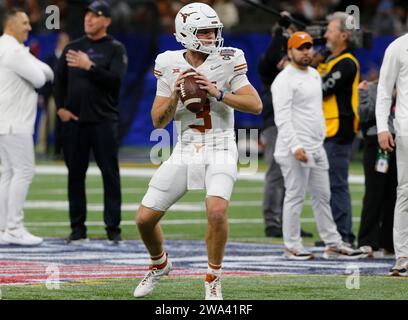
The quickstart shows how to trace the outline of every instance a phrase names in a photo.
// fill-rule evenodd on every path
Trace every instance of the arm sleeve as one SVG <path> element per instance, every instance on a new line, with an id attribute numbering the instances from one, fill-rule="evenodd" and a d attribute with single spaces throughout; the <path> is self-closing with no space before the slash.
<path id="1" fill-rule="evenodd" d="M 97 65 L 91 68 L 88 73 L 91 80 L 96 84 L 105 90 L 112 91 L 116 92 L 120 90 L 121 83 L 126 73 L 127 66 L 128 62 L 127 54 L 125 48 L 121 45 L 117 45 L 115 52 L 113 56 L 110 64 L 109 69 L 105 69 Z"/>
<path id="2" fill-rule="evenodd" d="M 68 50 L 66 47 L 58 60 L 55 75 L 54 94 L 56 105 L 58 109 L 66 107 L 67 85 L 68 69 L 66 59 L 65 57 Z"/>
<path id="3" fill-rule="evenodd" d="M 323 78 L 323 82 L 322 86 L 323 90 L 323 97 L 325 98 L 343 90 L 344 86 L 348 85 L 353 83 L 357 70 L 356 64 L 350 58 L 345 58 L 336 64 L 328 74 Z"/>
<path id="4" fill-rule="evenodd" d="M 292 110 L 293 92 L 288 79 L 278 76 L 272 85 L 272 93 L 274 109 L 275 121 L 278 128 L 280 138 L 282 138 L 285 143 L 290 149 L 292 153 L 302 146 L 297 136 L 293 125 L 292 118 L 293 108 Z"/>
<path id="5" fill-rule="evenodd" d="M 42 87 L 46 81 L 46 76 L 40 66 L 39 61 L 33 56 L 29 53 L 28 48 L 21 46 L 8 53 L 5 58 L 4 62 L 8 68 L 33 85 L 33 87 L 37 89 Z"/>
<path id="6" fill-rule="evenodd" d="M 400 62 L 398 56 L 398 48 L 395 43 L 389 46 L 385 52 L 383 62 L 380 71 L 380 75 L 377 90 L 376 113 L 377 129 L 378 133 L 386 131 L 389 131 L 388 124 L 388 119 L 390 111 L 390 106 L 392 103 L 392 92 L 399 72 L 400 66 Z"/>

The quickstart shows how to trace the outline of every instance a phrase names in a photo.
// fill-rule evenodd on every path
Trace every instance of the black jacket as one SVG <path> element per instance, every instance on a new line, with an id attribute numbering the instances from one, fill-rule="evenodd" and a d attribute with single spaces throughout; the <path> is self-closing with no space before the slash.
<path id="1" fill-rule="evenodd" d="M 121 43 L 110 36 L 94 41 L 85 36 L 68 44 L 65 49 L 58 62 L 56 73 L 54 92 L 57 108 L 66 108 L 79 117 L 79 122 L 102 122 L 107 120 L 116 121 L 119 119 L 118 110 L 118 102 L 121 84 L 126 72 L 127 64 L 127 56 L 125 48 Z M 87 53 L 89 57 L 95 64 L 89 71 L 84 70 L 67 66 L 66 54 L 70 49 Z"/>
<path id="2" fill-rule="evenodd" d="M 271 126 L 275 126 L 274 117 L 274 113 L 271 94 L 271 85 L 274 80 L 281 70 L 278 65 L 282 58 L 286 56 L 286 48 L 287 38 L 284 36 L 282 27 L 278 27 L 276 30 L 271 42 L 265 52 L 263 53 L 258 62 L 258 70 L 262 86 L 261 98 L 263 103 L 263 109 L 262 113 L 263 121 L 263 130 Z"/>

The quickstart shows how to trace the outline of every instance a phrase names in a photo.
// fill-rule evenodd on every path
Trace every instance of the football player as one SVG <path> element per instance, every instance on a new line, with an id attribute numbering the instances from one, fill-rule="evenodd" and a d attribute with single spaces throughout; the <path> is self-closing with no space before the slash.
<path id="1" fill-rule="evenodd" d="M 223 46 L 222 30 L 223 26 L 214 10 L 208 5 L 201 3 L 192 3 L 181 8 L 175 19 L 176 32 L 175 36 L 185 49 L 174 51 L 167 51 L 157 56 L 154 72 L 157 79 L 157 91 L 151 112 L 154 128 L 163 128 L 174 119 L 177 125 L 178 141 L 170 158 L 162 164 L 152 177 L 149 186 L 136 215 L 136 222 L 142 239 L 151 257 L 151 264 L 146 275 L 134 291 L 134 297 L 142 297 L 152 292 L 158 280 L 171 271 L 172 265 L 168 256 L 163 247 L 163 235 L 159 222 L 169 207 L 185 194 L 188 190 L 205 188 L 208 225 L 206 239 L 208 258 L 208 267 L 205 279 L 205 299 L 221 300 L 221 267 L 228 235 L 227 211 L 234 183 L 236 179 L 238 154 L 235 141 L 234 126 L 234 109 L 244 112 L 260 114 L 262 110 L 262 103 L 257 92 L 246 77 L 247 67 L 243 51 L 239 49 Z M 184 72 L 191 69 L 196 71 L 196 81 L 202 89 L 207 90 L 207 100 L 201 111 L 194 113 L 185 108 L 180 99 L 180 86 L 185 76 Z"/>

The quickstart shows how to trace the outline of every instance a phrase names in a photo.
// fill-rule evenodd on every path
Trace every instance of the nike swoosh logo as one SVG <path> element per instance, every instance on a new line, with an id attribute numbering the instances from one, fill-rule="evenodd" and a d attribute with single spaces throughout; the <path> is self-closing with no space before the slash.
<path id="1" fill-rule="evenodd" d="M 210 70 L 214 70 L 220 67 L 222 65 L 218 65 L 216 66 L 212 66 L 211 65 Z"/>

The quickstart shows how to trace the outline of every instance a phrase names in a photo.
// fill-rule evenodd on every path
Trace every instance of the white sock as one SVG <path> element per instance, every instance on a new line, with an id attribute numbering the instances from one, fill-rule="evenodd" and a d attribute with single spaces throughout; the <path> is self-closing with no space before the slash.
<path id="1" fill-rule="evenodd" d="M 214 265 L 210 263 L 208 263 L 207 274 L 212 275 L 220 278 L 222 271 L 221 265 Z"/>
<path id="2" fill-rule="evenodd" d="M 167 260 L 167 254 L 164 250 L 160 255 L 155 257 L 151 257 L 151 265 L 156 266 L 160 266 L 161 264 L 163 268 L 166 264 Z"/>

